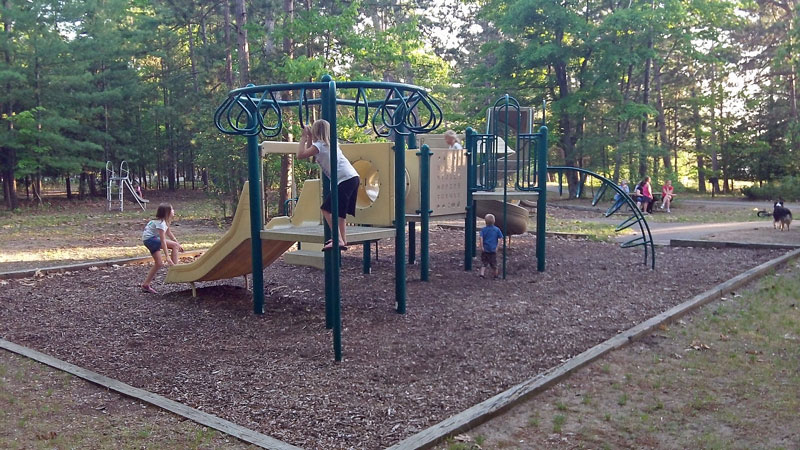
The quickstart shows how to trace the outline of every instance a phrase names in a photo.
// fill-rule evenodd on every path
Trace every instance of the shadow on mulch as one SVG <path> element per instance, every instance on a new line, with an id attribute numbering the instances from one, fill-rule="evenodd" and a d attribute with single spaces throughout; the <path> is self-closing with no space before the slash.
<path id="1" fill-rule="evenodd" d="M 361 248 L 350 249 L 343 257 L 342 290 L 344 362 L 334 363 L 331 334 L 324 322 L 323 272 L 314 269 L 277 263 L 265 269 L 266 315 L 252 314 L 252 299 L 241 278 L 202 284 L 194 300 L 187 285 L 160 285 L 161 296 L 138 291 L 148 266 L 110 268 L 8 282 L 0 295 L 0 334 L 4 338 L 224 418 L 295 445 L 311 448 L 378 448 L 385 447 L 562 362 L 596 344 L 719 283 L 780 254 L 774 250 L 658 248 L 656 272 L 643 265 L 642 251 L 621 249 L 615 244 L 552 238 L 547 241 L 547 272 L 536 273 L 534 239 L 530 236 L 515 237 L 508 256 L 508 280 L 485 280 L 463 269 L 463 232 L 434 229 L 431 236 L 431 282 L 419 282 L 419 266 L 408 266 L 408 313 L 400 316 L 395 312 L 393 242 L 384 241 L 371 275 L 361 274 Z"/>

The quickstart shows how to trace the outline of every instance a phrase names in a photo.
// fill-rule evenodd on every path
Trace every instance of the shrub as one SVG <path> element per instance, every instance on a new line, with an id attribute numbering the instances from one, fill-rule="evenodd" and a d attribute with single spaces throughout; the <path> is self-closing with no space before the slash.
<path id="1" fill-rule="evenodd" d="M 742 193 L 749 199 L 754 200 L 775 200 L 779 198 L 789 201 L 800 199 L 800 177 L 791 176 L 787 176 L 778 180 L 772 181 L 760 186 L 755 185 L 741 189 Z"/>

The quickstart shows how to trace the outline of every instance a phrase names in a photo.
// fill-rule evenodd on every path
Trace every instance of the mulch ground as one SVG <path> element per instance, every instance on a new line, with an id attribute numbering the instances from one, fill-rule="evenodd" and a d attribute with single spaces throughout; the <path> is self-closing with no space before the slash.
<path id="1" fill-rule="evenodd" d="M 533 237 L 515 237 L 509 256 L 508 280 L 486 280 L 463 270 L 463 231 L 433 229 L 431 237 L 431 282 L 420 282 L 418 266 L 409 266 L 407 315 L 395 313 L 393 242 L 384 241 L 371 275 L 361 275 L 360 247 L 344 252 L 342 277 L 344 362 L 334 363 L 331 336 L 324 323 L 323 273 L 312 268 L 288 266 L 281 261 L 265 269 L 267 315 L 253 315 L 251 295 L 242 287 L 242 279 L 203 284 L 196 300 L 187 285 L 157 285 L 161 295 L 142 294 L 138 288 L 149 267 L 140 265 L 67 273 L 32 279 L 0 281 L 0 336 L 67 361 L 224 418 L 298 446 L 310 448 L 383 448 L 562 362 L 596 344 L 780 253 L 766 250 L 669 248 L 657 249 L 657 271 L 644 267 L 641 249 L 621 249 L 617 244 L 550 238 L 547 243 L 547 272 L 536 273 Z"/>

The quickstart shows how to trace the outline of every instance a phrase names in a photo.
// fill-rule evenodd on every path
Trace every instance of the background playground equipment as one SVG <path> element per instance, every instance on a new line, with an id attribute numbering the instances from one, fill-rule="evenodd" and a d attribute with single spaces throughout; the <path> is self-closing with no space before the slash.
<path id="1" fill-rule="evenodd" d="M 127 162 L 123 160 L 120 164 L 119 175 L 115 173 L 114 168 L 110 160 L 106 162 L 106 171 L 108 182 L 106 191 L 107 203 L 107 210 L 110 211 L 115 208 L 117 202 L 121 213 L 124 209 L 124 192 L 127 189 L 137 203 L 144 211 L 149 200 L 142 198 L 136 191 L 131 183 L 129 176 L 129 170 Z"/>
<path id="2" fill-rule="evenodd" d="M 509 235 L 509 225 L 516 216 L 521 216 L 514 205 L 509 204 L 509 199 L 526 200 L 536 196 L 536 249 L 537 271 L 545 271 L 545 237 L 546 227 L 547 171 L 557 171 L 559 179 L 559 193 L 562 192 L 563 173 L 567 171 L 579 172 L 580 180 L 578 197 L 588 175 L 601 181 L 601 185 L 593 199 L 593 207 L 609 188 L 620 194 L 633 213 L 615 228 L 618 232 L 638 224 L 641 235 L 623 243 L 621 247 L 643 246 L 645 264 L 650 257 L 651 267 L 655 269 L 655 254 L 652 236 L 644 216 L 629 197 L 612 181 L 598 174 L 581 168 L 565 166 L 547 167 L 547 128 L 545 124 L 545 105 L 542 106 L 542 121 L 538 132 L 534 133 L 534 111 L 530 108 L 522 108 L 513 97 L 505 95 L 487 110 L 487 125 L 485 134 L 478 134 L 471 128 L 467 130 L 466 147 L 469 164 L 467 202 L 467 216 L 465 220 L 465 270 L 472 270 L 472 260 L 476 254 L 476 217 L 480 215 L 478 204 L 479 200 L 494 200 L 503 205 L 501 214 L 495 214 L 504 235 Z M 503 278 L 505 278 L 507 261 L 505 241 L 503 247 Z M 620 205 L 606 212 L 607 217 L 620 209 Z M 517 147 L 515 152 L 511 146 Z"/>
<path id="3" fill-rule="evenodd" d="M 644 251 L 644 263 L 647 264 L 649 257 L 651 269 L 655 269 L 655 260 L 654 241 L 648 224 L 642 211 L 636 205 L 633 199 L 611 180 L 599 174 L 585 169 L 568 166 L 549 166 L 548 171 L 556 172 L 558 177 L 558 191 L 561 196 L 563 192 L 563 172 L 573 171 L 579 174 L 576 197 L 580 197 L 586 185 L 587 178 L 591 177 L 600 181 L 600 187 L 593 193 L 591 205 L 595 206 L 602 200 L 610 188 L 613 194 L 620 194 L 621 203 L 613 202 L 603 215 L 607 218 L 617 212 L 622 212 L 623 206 L 627 206 L 626 212 L 630 210 L 630 215 L 614 228 L 618 232 L 638 225 L 640 235 L 622 243 L 623 248 L 642 246 Z"/>
<path id="4" fill-rule="evenodd" d="M 533 111 L 529 108 L 521 108 L 517 100 L 507 94 L 496 101 L 487 112 L 486 134 L 479 134 L 469 127 L 466 133 L 466 146 L 468 165 L 467 213 L 465 220 L 465 270 L 472 270 L 472 260 L 476 254 L 476 220 L 479 215 L 477 202 L 481 200 L 495 201 L 503 209 L 494 214 L 505 237 L 511 234 L 509 226 L 513 218 L 521 214 L 515 209 L 520 207 L 509 204 L 509 200 L 522 200 L 536 198 L 537 210 L 536 250 L 537 270 L 545 271 L 545 252 L 547 156 L 547 128 L 544 124 L 544 106 L 542 114 L 542 122 L 538 132 L 533 132 Z M 503 243 L 502 278 L 506 278 L 507 255 L 505 239 Z"/>
<path id="5" fill-rule="evenodd" d="M 262 202 L 260 189 L 262 160 L 258 139 L 259 135 L 269 138 L 280 136 L 283 128 L 284 109 L 296 107 L 299 126 L 305 126 L 312 116 L 312 108 L 320 108 L 321 117 L 331 124 L 330 139 L 332 148 L 338 145 L 337 122 L 337 110 L 338 106 L 353 107 L 355 114 L 355 123 L 359 126 L 367 126 L 372 108 L 372 127 L 377 136 L 394 137 L 394 192 L 405 192 L 406 141 L 412 149 L 416 147 L 415 134 L 429 133 L 439 127 L 442 121 L 441 109 L 425 90 L 416 86 L 398 83 L 358 81 L 337 83 L 327 74 L 320 82 L 258 86 L 251 85 L 231 91 L 226 100 L 215 110 L 214 121 L 218 129 L 225 134 L 247 137 L 250 207 L 251 211 L 260 210 Z M 342 361 L 341 322 L 340 261 L 337 227 L 320 226 L 291 228 L 287 230 L 262 230 L 262 214 L 250 214 L 254 312 L 261 315 L 264 311 L 263 261 L 261 239 L 268 239 L 322 243 L 329 238 L 333 240 L 333 250 L 325 253 L 326 327 L 333 329 L 333 343 L 335 360 Z M 406 300 L 405 220 L 394 220 L 395 256 L 395 296 L 397 313 L 404 313 Z M 428 251 L 428 230 L 430 218 L 429 196 L 427 183 L 422 183 L 420 199 L 421 245 L 421 279 L 427 281 Z M 323 195 L 331 194 L 331 210 L 337 210 L 339 201 L 336 185 L 330 181 L 337 180 L 336 152 L 331 152 L 331 179 L 323 179 Z M 353 242 L 373 240 L 385 236 L 372 227 L 362 227 L 365 237 L 359 238 L 359 227 L 350 227 L 347 240 Z M 430 179 L 430 151 L 426 145 L 420 151 L 420 180 Z M 395 195 L 394 218 L 406 218 L 406 203 L 404 197 Z M 354 100 L 339 98 L 339 93 L 355 91 Z M 376 91 L 381 93 L 381 100 L 368 100 Z M 285 92 L 296 92 L 295 100 L 277 100 L 291 97 Z"/>

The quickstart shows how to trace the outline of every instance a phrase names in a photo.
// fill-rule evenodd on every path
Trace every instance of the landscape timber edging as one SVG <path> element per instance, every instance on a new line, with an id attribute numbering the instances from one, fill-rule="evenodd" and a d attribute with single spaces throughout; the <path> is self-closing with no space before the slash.
<path id="1" fill-rule="evenodd" d="M 71 374 L 77 377 L 121 394 L 168 411 L 180 416 L 237 438 L 243 441 L 263 448 L 279 450 L 300 450 L 300 448 L 218 417 L 142 389 L 137 388 L 117 380 L 113 379 L 34 350 L 0 338 L 0 347 L 8 351 L 28 358 L 51 367 Z"/>
<path id="2" fill-rule="evenodd" d="M 37 274 L 45 275 L 51 273 L 59 273 L 69 271 L 83 270 L 95 267 L 109 267 L 115 265 L 122 265 L 126 264 L 147 262 L 153 259 L 150 255 L 145 257 L 137 257 L 108 260 L 91 261 L 82 263 L 31 269 L 25 269 L 0 273 L 0 279 L 14 279 L 35 277 Z M 180 256 L 196 256 L 205 252 L 207 250 L 195 250 L 181 253 Z"/>
<path id="3" fill-rule="evenodd" d="M 800 244 L 761 243 L 734 242 L 728 241 L 689 240 L 685 239 L 671 239 L 669 245 L 672 247 L 722 248 L 737 248 L 760 249 L 775 249 L 779 250 L 786 249 L 796 249 L 800 248 Z"/>
<path id="4" fill-rule="evenodd" d="M 386 450 L 428 449 L 449 437 L 473 428 L 504 412 L 556 384 L 584 366 L 600 358 L 609 352 L 620 348 L 648 334 L 663 324 L 671 322 L 684 315 L 731 292 L 800 256 L 800 248 L 746 271 L 718 285 L 595 346 L 559 365 L 446 419 L 439 423 L 405 439 Z"/>

